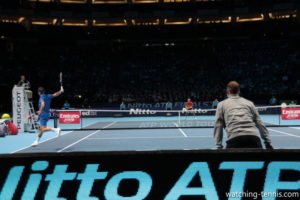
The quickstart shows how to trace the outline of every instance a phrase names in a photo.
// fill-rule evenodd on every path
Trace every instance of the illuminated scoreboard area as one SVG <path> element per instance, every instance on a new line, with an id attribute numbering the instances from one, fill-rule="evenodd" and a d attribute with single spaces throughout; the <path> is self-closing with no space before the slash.
<path id="1" fill-rule="evenodd" d="M 268 151 L 252 150 L 244 151 L 200 150 L 198 151 L 172 151 L 138 152 L 73 153 L 53 154 L 30 154 L 8 155 L 0 157 L 1 166 L 0 185 L 0 199 L 43 199 L 47 200 L 60 199 L 75 199 L 140 200 L 144 199 L 185 200 L 196 199 L 200 200 L 237 199 L 266 199 L 270 200 L 281 199 L 299 199 L 300 157 L 300 150 L 280 150 Z"/>
<path id="2" fill-rule="evenodd" d="M 253 22 L 268 22 L 276 20 L 284 21 L 290 19 L 298 19 L 298 13 L 293 3 L 284 3 L 273 1 L 263 3 L 260 1 L 240 1 L 206 0 L 19 0 L 21 1 L 11 0 L 13 5 L 18 8 L 13 2 L 21 2 L 22 9 L 14 11 L 3 9 L 0 18 L 0 22 L 11 24 L 18 24 L 29 29 L 35 27 L 36 29 L 46 26 L 53 26 L 54 28 L 63 27 L 88 27 L 92 30 L 110 27 L 125 27 L 148 26 L 166 26 L 216 24 L 231 24 Z"/>

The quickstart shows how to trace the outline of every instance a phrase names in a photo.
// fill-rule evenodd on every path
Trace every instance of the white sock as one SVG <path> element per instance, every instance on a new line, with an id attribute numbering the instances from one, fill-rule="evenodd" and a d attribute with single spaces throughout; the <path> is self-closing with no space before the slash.
<path id="1" fill-rule="evenodd" d="M 39 136 L 36 140 L 36 142 L 39 142 L 40 141 L 40 137 Z"/>
<path id="2" fill-rule="evenodd" d="M 52 131 L 56 131 L 58 129 L 54 128 L 51 128 Z"/>

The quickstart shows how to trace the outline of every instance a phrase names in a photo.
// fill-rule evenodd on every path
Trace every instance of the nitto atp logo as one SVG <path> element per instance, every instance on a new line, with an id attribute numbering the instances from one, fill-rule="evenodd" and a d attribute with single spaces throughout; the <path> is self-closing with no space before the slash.
<path id="1" fill-rule="evenodd" d="M 0 185 L 0 199 L 7 200 L 14 199 L 17 191 L 22 194 L 20 199 L 33 200 L 33 199 L 56 200 L 68 200 L 60 195 L 64 193 L 72 193 L 73 199 L 84 200 L 99 200 L 97 193 L 93 193 L 93 187 L 100 182 L 103 188 L 96 187 L 107 200 L 146 200 L 151 194 L 159 192 L 163 200 L 178 200 L 183 197 L 192 197 L 201 196 L 208 200 L 221 200 L 220 195 L 216 189 L 225 183 L 229 183 L 228 200 L 242 200 L 242 196 L 247 178 L 250 176 L 263 175 L 263 195 L 268 194 L 273 194 L 280 190 L 284 190 L 293 191 L 298 200 L 300 187 L 299 180 L 295 179 L 291 180 L 280 180 L 282 171 L 289 171 L 300 172 L 300 162 L 286 162 L 278 161 L 267 163 L 260 161 L 247 161 L 249 162 L 236 161 L 232 162 L 228 161 L 221 162 L 218 168 L 214 170 L 209 166 L 208 162 L 193 162 L 188 165 L 184 171 L 181 170 L 176 179 L 172 181 L 168 188 L 161 190 L 160 186 L 154 187 L 153 183 L 158 181 L 167 182 L 172 175 L 170 171 L 165 171 L 157 176 L 148 172 L 144 169 L 129 171 L 122 169 L 110 171 L 104 167 L 99 163 L 85 163 L 84 167 L 76 168 L 68 163 L 62 164 L 52 164 L 48 161 L 44 160 L 39 160 L 23 165 L 15 165 L 8 169 L 7 176 Z M 137 182 L 134 194 L 126 195 L 119 193 L 119 189 L 124 182 L 133 180 Z M 216 181 L 216 173 L 221 174 L 225 171 L 232 172 L 232 177 L 223 181 L 220 186 Z M 201 179 L 201 184 L 191 186 L 191 182 L 196 178 Z M 67 182 L 77 183 L 67 188 L 62 185 Z M 263 199 L 276 200 L 275 196 Z M 42 188 L 41 185 L 48 185 Z M 50 168 L 54 170 L 48 170 Z"/>
<path id="2" fill-rule="evenodd" d="M 129 115 L 155 115 L 157 112 L 153 110 L 145 109 L 130 109 Z"/>
<path id="3" fill-rule="evenodd" d="M 193 109 L 189 110 L 185 108 L 183 108 L 181 112 L 184 114 L 185 113 L 190 113 L 201 114 L 205 114 L 209 112 L 209 110 L 201 109 L 202 108 L 197 109 Z"/>

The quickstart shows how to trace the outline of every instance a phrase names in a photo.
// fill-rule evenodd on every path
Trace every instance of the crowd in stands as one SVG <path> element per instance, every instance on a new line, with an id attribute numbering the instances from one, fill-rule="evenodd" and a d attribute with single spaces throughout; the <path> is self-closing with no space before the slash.
<path id="1" fill-rule="evenodd" d="M 53 92 L 59 89 L 58 73 L 63 71 L 65 92 L 64 97 L 57 104 L 63 105 L 67 99 L 73 107 L 98 107 L 104 104 L 114 104 L 119 105 L 122 101 L 126 103 L 137 102 L 168 102 L 185 101 L 188 97 L 195 101 L 212 101 L 216 99 L 222 100 L 225 96 L 224 87 L 229 80 L 236 80 L 241 83 L 242 95 L 258 103 L 267 104 L 273 95 L 278 99 L 288 98 L 293 99 L 299 98 L 300 86 L 299 61 L 299 48 L 294 46 L 294 42 L 287 40 L 241 40 L 227 41 L 206 41 L 202 43 L 170 46 L 160 45 L 156 46 L 140 45 L 129 45 L 123 44 L 111 46 L 72 46 L 42 45 L 23 47 L 17 47 L 11 52 L 6 51 L 1 53 L 0 73 L 8 76 L 0 81 L 1 88 L 9 88 L 6 92 L 9 97 L 11 89 L 18 81 L 20 75 L 24 74 L 28 79 L 34 92 L 38 86 L 42 85 Z"/>

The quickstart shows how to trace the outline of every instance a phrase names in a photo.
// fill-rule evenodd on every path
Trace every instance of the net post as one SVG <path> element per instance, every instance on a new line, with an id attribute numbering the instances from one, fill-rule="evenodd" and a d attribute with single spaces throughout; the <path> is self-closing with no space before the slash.
<path id="1" fill-rule="evenodd" d="M 54 128 L 57 128 L 58 126 L 58 122 L 57 121 L 58 115 L 57 110 L 54 110 Z"/>
<path id="2" fill-rule="evenodd" d="M 279 123 L 278 123 L 280 127 L 281 125 L 281 116 L 282 112 L 281 114 L 282 110 L 280 106 L 278 109 L 279 109 L 279 116 L 278 114 L 279 119 Z"/>
<path id="3" fill-rule="evenodd" d="M 80 123 L 80 129 L 82 129 L 83 125 L 83 124 L 82 120 L 83 122 L 82 114 L 82 110 L 80 110 L 80 120 L 81 118 Z"/>

